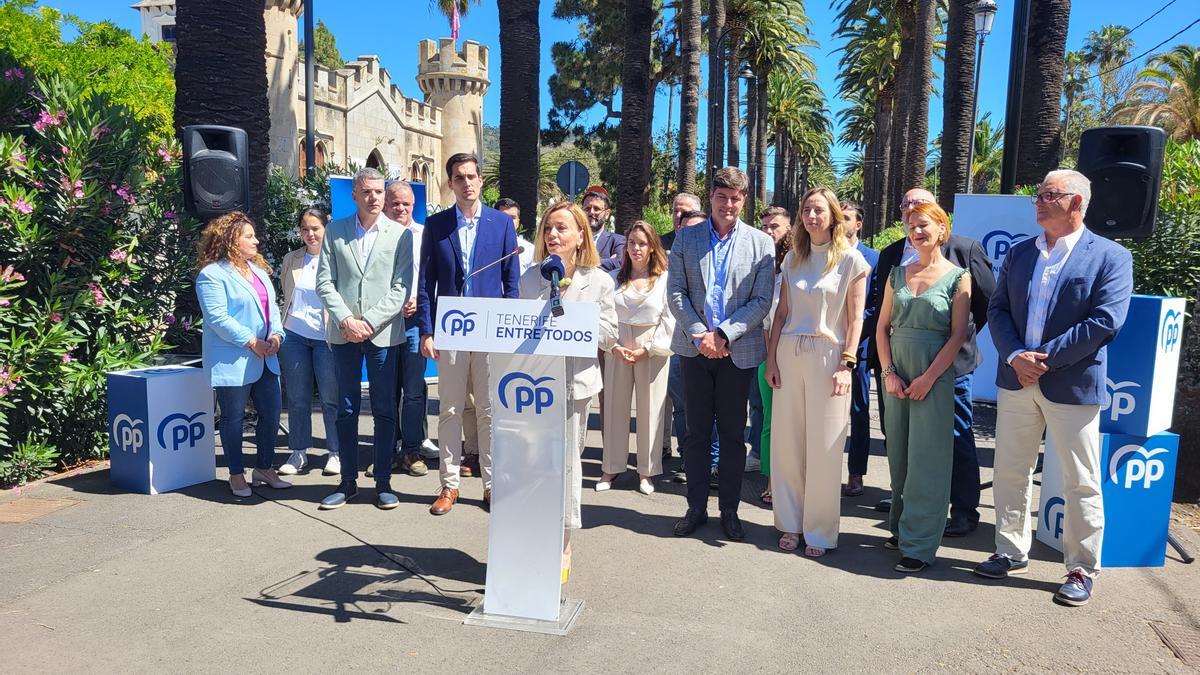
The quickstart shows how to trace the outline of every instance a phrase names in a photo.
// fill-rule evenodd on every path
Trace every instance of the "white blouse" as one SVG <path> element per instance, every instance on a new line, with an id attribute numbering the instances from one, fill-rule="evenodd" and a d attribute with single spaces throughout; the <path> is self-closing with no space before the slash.
<path id="1" fill-rule="evenodd" d="M 851 283 L 869 272 L 870 268 L 861 254 L 855 249 L 848 249 L 830 272 L 825 272 L 830 244 L 811 245 L 810 254 L 802 263 L 796 260 L 795 250 L 788 253 L 782 266 L 782 292 L 788 292 L 788 316 L 782 330 L 781 335 L 806 335 L 823 337 L 837 344 L 845 343 L 849 324 L 846 308 L 846 300 Z"/>
<path id="2" fill-rule="evenodd" d="M 645 345 L 652 356 L 671 356 L 670 346 L 675 324 L 674 316 L 670 311 L 667 300 L 668 273 L 664 272 L 654 281 L 653 285 L 644 290 L 639 290 L 629 282 L 615 289 L 615 304 L 621 345 L 627 348 L 640 348 L 643 344 L 626 344 L 632 342 L 631 332 L 624 327 L 630 326 L 643 327 L 656 326 L 649 343 Z M 616 270 L 613 274 L 615 280 Z"/>
<path id="3" fill-rule="evenodd" d="M 317 268 L 319 256 L 305 253 L 303 266 L 300 270 L 292 296 L 288 316 L 284 317 L 284 328 L 311 340 L 322 340 L 326 338 L 323 307 L 315 289 Z"/>

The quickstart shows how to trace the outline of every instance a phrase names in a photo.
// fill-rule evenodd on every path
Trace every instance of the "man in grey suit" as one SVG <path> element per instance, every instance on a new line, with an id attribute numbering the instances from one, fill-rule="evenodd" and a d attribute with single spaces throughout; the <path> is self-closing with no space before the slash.
<path id="1" fill-rule="evenodd" d="M 356 215 L 330 223 L 324 238 L 317 273 L 316 291 L 329 315 L 331 324 L 326 333 L 333 353 L 338 384 L 339 407 L 336 428 L 342 462 L 341 482 L 334 492 L 321 501 L 321 509 L 336 509 L 357 495 L 358 459 L 358 422 L 361 399 L 361 371 L 365 357 L 374 427 L 374 473 L 377 508 L 392 509 L 400 503 L 390 486 L 392 453 L 397 433 L 396 385 L 399 359 L 406 340 L 402 311 L 411 293 L 413 254 L 412 231 L 384 216 L 385 186 L 383 174 L 374 169 L 361 169 L 353 179 L 353 198 L 357 208 Z"/>
<path id="2" fill-rule="evenodd" d="M 708 479 L 710 431 L 715 418 L 722 449 L 737 450 L 721 452 L 718 464 L 719 502 L 722 528 L 729 540 L 740 541 L 745 535 L 737 513 L 746 458 L 742 450 L 750 383 L 767 353 L 762 324 L 771 305 L 774 282 L 774 240 L 740 220 L 739 215 L 747 195 L 748 179 L 737 167 L 726 167 L 714 173 L 710 190 L 710 218 L 706 223 L 679 231 L 671 249 L 668 282 L 668 302 L 677 322 L 671 349 L 681 357 L 686 411 L 685 461 L 688 478 L 688 510 L 674 527 L 675 536 L 688 536 L 707 520 Z"/>

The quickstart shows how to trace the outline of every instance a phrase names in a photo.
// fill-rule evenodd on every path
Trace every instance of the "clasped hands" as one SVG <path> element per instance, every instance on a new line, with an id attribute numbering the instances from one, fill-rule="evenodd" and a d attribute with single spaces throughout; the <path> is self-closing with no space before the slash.
<path id="1" fill-rule="evenodd" d="M 1049 356 L 1045 353 L 1030 351 L 1024 351 L 1013 358 L 1010 364 L 1013 368 L 1022 387 L 1027 387 L 1036 383 L 1040 377 L 1048 371 L 1049 367 L 1043 363 Z"/>
<path id="2" fill-rule="evenodd" d="M 271 334 L 267 339 L 261 340 L 255 337 L 246 345 L 250 349 L 260 358 L 263 359 L 275 355 L 279 350 L 281 342 L 281 337 L 277 334 Z"/>
<path id="3" fill-rule="evenodd" d="M 342 335 L 347 342 L 354 343 L 359 343 L 370 339 L 374 331 L 366 321 L 352 317 L 349 317 L 342 321 L 340 326 Z"/>
<path id="4" fill-rule="evenodd" d="M 899 399 L 910 399 L 918 401 L 924 400 L 928 395 L 936 379 L 929 376 L 926 372 L 916 378 L 910 383 L 906 383 L 894 370 L 885 377 L 884 383 L 886 392 Z"/>
<path id="5" fill-rule="evenodd" d="M 711 359 L 719 359 L 730 355 L 727 341 L 714 331 L 707 331 L 702 333 L 692 334 L 692 338 L 700 341 L 697 347 L 701 355 Z"/>
<path id="6" fill-rule="evenodd" d="M 644 359 L 648 356 L 648 350 L 644 348 L 635 348 L 631 349 L 620 345 L 616 345 L 610 351 L 623 361 L 626 365 L 632 365 Z"/>

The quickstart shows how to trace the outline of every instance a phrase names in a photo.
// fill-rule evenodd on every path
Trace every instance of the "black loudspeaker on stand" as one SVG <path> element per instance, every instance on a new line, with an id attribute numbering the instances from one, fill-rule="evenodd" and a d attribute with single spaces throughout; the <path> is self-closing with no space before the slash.
<path id="1" fill-rule="evenodd" d="M 1088 129 L 1081 136 L 1077 169 L 1091 180 L 1092 198 L 1085 217 L 1086 226 L 1099 235 L 1109 238 L 1143 239 L 1150 236 L 1154 228 L 1161 182 L 1166 133 L 1160 128 L 1143 126 L 1111 126 Z"/>
<path id="2" fill-rule="evenodd" d="M 191 125 L 183 128 L 182 138 L 183 150 L 183 174 L 185 207 L 190 214 L 203 221 L 236 210 L 247 211 L 249 204 L 250 183 L 248 159 L 248 141 L 244 130 L 232 127 L 211 125 Z"/>

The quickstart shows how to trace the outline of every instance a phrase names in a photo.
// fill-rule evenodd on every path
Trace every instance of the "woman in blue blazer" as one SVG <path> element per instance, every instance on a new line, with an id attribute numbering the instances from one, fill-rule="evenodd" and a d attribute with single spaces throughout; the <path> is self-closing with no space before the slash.
<path id="1" fill-rule="evenodd" d="M 257 457 L 251 480 L 256 485 L 265 483 L 274 488 L 288 488 L 292 485 L 280 479 L 272 466 L 275 436 L 281 413 L 281 397 L 277 353 L 284 337 L 284 331 L 267 263 L 258 252 L 258 242 L 252 221 L 243 212 L 233 212 L 212 220 L 204 229 L 201 238 L 196 290 L 204 320 L 203 341 L 203 364 L 210 377 L 221 413 L 219 428 L 221 443 L 228 463 L 230 489 L 236 497 L 247 497 L 252 494 L 243 474 L 242 428 L 246 403 L 252 398 L 259 416 L 256 432 Z"/>

